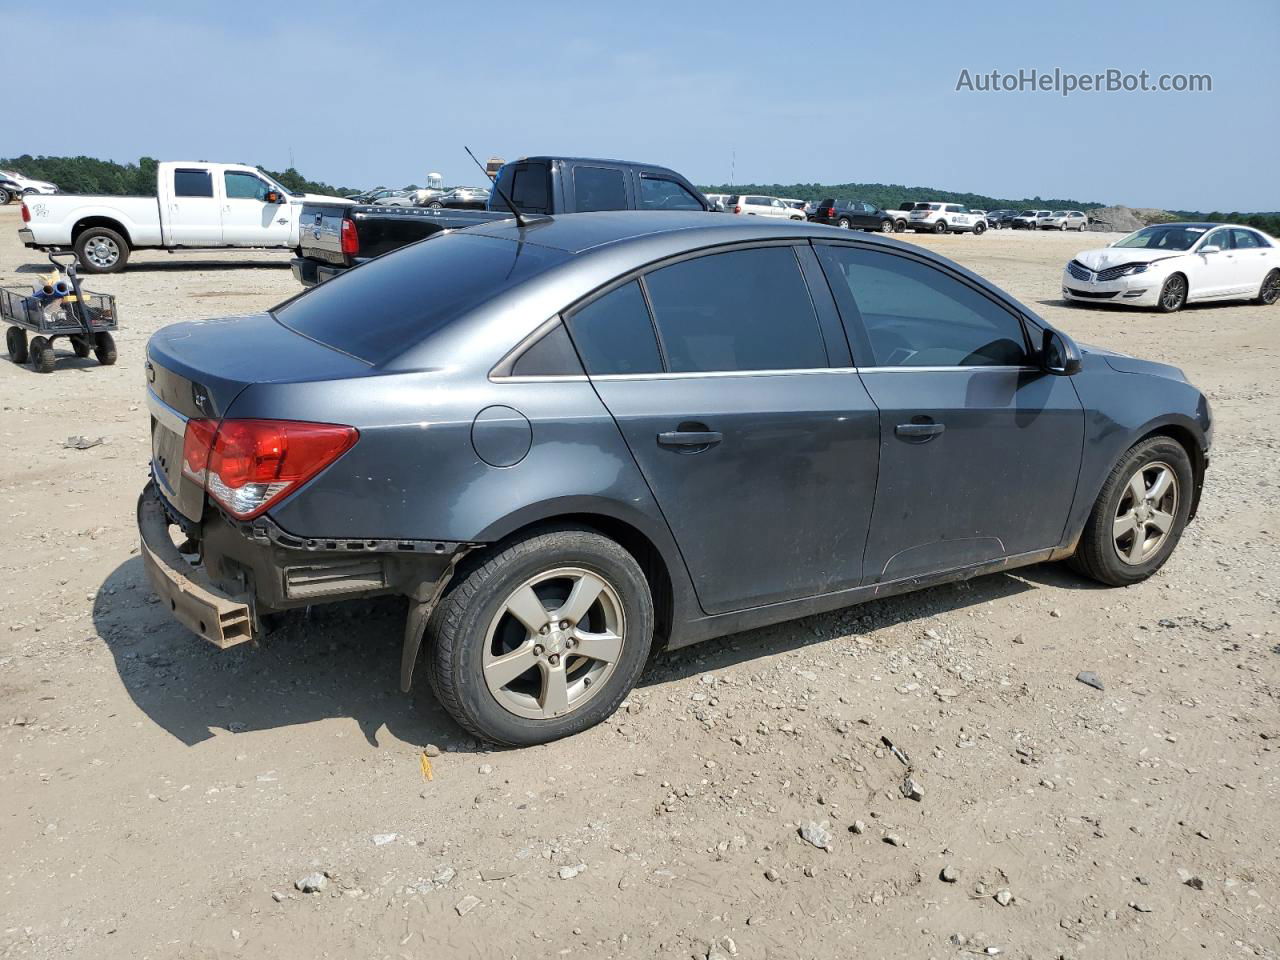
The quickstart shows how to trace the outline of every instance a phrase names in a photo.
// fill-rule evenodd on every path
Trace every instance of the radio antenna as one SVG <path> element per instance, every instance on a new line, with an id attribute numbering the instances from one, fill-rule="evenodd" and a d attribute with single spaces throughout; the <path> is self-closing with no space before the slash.
<path id="1" fill-rule="evenodd" d="M 528 224 L 510 197 L 498 186 L 497 179 L 489 174 L 487 170 L 465 144 L 464 149 L 473 161 L 491 181 L 494 189 L 512 213 L 519 228 L 523 229 Z"/>

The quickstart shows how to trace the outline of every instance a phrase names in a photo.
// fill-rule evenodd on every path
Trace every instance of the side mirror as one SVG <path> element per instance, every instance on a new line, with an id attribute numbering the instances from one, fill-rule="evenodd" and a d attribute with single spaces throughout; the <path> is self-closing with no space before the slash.
<path id="1" fill-rule="evenodd" d="M 1060 376 L 1072 376 L 1079 372 L 1082 364 L 1078 347 L 1067 335 L 1052 329 L 1044 329 L 1041 353 L 1041 367 L 1045 372 Z"/>
<path id="2" fill-rule="evenodd" d="M 1199 252 L 1203 254 L 1215 253 L 1220 251 L 1221 247 L 1215 244 L 1209 244 L 1201 247 Z"/>

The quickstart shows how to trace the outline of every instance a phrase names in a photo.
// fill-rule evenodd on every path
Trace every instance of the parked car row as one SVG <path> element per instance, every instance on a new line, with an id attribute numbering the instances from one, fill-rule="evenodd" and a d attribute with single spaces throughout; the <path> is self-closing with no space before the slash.
<path id="1" fill-rule="evenodd" d="M 52 183 L 28 178 L 16 172 L 0 170 L 0 205 L 4 205 L 25 196 L 38 195 L 51 195 L 59 192 L 57 186 Z"/>

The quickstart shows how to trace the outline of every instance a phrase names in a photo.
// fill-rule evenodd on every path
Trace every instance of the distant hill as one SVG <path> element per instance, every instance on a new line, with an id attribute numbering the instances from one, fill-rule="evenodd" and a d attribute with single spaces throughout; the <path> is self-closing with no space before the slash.
<path id="1" fill-rule="evenodd" d="M 928 187 L 875 183 L 849 183 L 835 184 L 798 183 L 794 184 L 749 184 L 700 186 L 705 193 L 759 194 L 805 200 L 817 200 L 832 198 L 864 200 L 885 209 L 898 208 L 903 202 L 942 201 L 963 204 L 970 207 L 989 210 L 1008 208 L 1040 208 L 1090 210 L 1104 206 L 1102 202 L 1040 197 L 1014 199 L 993 197 L 974 193 L 951 191 Z"/>

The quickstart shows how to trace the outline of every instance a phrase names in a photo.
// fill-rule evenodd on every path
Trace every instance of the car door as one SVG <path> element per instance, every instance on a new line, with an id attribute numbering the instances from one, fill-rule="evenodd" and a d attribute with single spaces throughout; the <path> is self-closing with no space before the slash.
<path id="1" fill-rule="evenodd" d="M 289 240 L 293 218 L 298 212 L 277 189 L 262 178 L 248 171 L 224 170 L 222 174 L 223 196 L 221 216 L 223 243 L 234 246 L 286 246 Z M 267 199 L 269 195 L 278 198 L 270 203 Z"/>
<path id="2" fill-rule="evenodd" d="M 1251 230 L 1233 227 L 1231 231 L 1237 275 L 1236 293 L 1244 293 L 1257 294 L 1261 289 L 1263 279 L 1270 270 L 1277 265 L 1272 248 L 1266 245 L 1266 241 L 1257 233 Z"/>
<path id="3" fill-rule="evenodd" d="M 1075 492 L 1082 453 L 1084 418 L 1082 406 L 1070 378 L 1048 375 L 1037 366 L 1020 318 L 1013 309 L 961 276 L 914 255 L 825 242 L 817 248 L 850 336 L 861 378 L 880 413 L 880 466 L 875 508 L 869 530 L 865 566 L 869 581 L 894 581 L 1047 549 L 1060 545 Z"/>
<path id="4" fill-rule="evenodd" d="M 187 168 L 177 167 L 172 170 L 173 185 L 167 201 L 167 218 L 169 230 L 169 243 L 176 246 L 217 246 L 222 244 L 222 228 L 220 200 L 216 197 L 213 174 L 209 168 Z"/>
<path id="5" fill-rule="evenodd" d="M 1230 228 L 1223 227 L 1211 230 L 1197 243 L 1189 258 L 1188 268 L 1188 299 L 1205 299 L 1228 295 L 1233 292 L 1236 281 L 1236 269 Z"/>
<path id="6" fill-rule="evenodd" d="M 848 348 L 823 278 L 809 246 L 778 242 L 706 252 L 657 265 L 642 276 L 613 287 L 568 314 L 568 326 L 598 394 L 613 415 L 680 548 L 704 612 L 715 614 L 858 586 L 874 491 L 879 441 L 878 415 L 863 384 L 850 369 Z"/>

